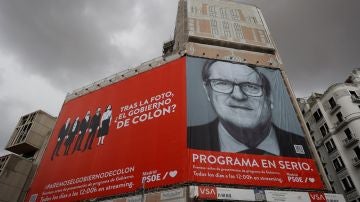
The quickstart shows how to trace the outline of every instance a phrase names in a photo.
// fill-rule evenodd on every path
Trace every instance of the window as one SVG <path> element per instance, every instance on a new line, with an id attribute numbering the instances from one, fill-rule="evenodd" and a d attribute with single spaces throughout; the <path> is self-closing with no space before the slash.
<path id="1" fill-rule="evenodd" d="M 333 139 L 331 139 L 325 143 L 325 145 L 328 151 L 328 153 L 330 153 L 336 150 L 336 147 L 334 142 Z"/>
<path id="2" fill-rule="evenodd" d="M 358 159 L 360 159 L 360 147 L 358 146 L 357 146 L 353 149 Z"/>
<path id="3" fill-rule="evenodd" d="M 231 8 L 230 13 L 233 21 L 234 20 L 238 20 L 239 22 L 240 18 L 239 13 L 236 11 L 238 10 L 232 9 Z"/>
<path id="4" fill-rule="evenodd" d="M 349 128 L 346 128 L 344 131 L 345 134 L 348 140 L 350 140 L 354 137 L 353 136 Z"/>
<path id="5" fill-rule="evenodd" d="M 331 107 L 331 109 L 334 109 L 337 105 L 337 104 L 334 99 L 333 97 L 328 100 L 330 101 L 328 101 Z"/>
<path id="6" fill-rule="evenodd" d="M 350 176 L 346 176 L 348 177 L 343 178 L 341 181 L 343 188 L 345 192 L 348 192 L 354 189 L 355 187 L 352 180 Z"/>
<path id="7" fill-rule="evenodd" d="M 320 110 L 321 109 L 316 109 L 318 110 L 313 113 L 313 118 L 314 116 L 316 123 L 317 121 L 318 123 L 319 119 L 320 121 L 323 116 Z"/>
<path id="8" fill-rule="evenodd" d="M 340 156 L 338 157 L 337 158 L 333 160 L 333 165 L 336 171 L 337 172 L 338 172 L 344 169 L 345 167 L 343 162 Z"/>
<path id="9" fill-rule="evenodd" d="M 252 24 L 257 24 L 257 20 L 256 17 L 250 17 L 252 16 L 248 17 L 247 16 L 247 21 Z"/>
<path id="10" fill-rule="evenodd" d="M 214 35 L 218 35 L 219 33 L 218 32 L 217 21 L 213 19 L 211 19 L 210 22 L 212 33 Z"/>
<path id="11" fill-rule="evenodd" d="M 227 19 L 227 10 L 224 8 L 220 8 L 220 14 L 222 18 Z"/>
<path id="12" fill-rule="evenodd" d="M 229 22 L 223 21 L 223 25 L 224 33 L 226 37 L 231 37 L 230 27 Z"/>
<path id="13" fill-rule="evenodd" d="M 267 37 L 264 31 L 262 30 L 258 30 L 258 33 L 260 37 L 260 41 L 264 43 L 267 43 L 268 42 Z"/>
<path id="14" fill-rule="evenodd" d="M 359 98 L 356 92 L 354 91 L 349 91 L 350 95 L 355 98 Z"/>
<path id="15" fill-rule="evenodd" d="M 193 6 L 191 6 L 191 13 L 196 14 L 200 11 L 199 10 L 197 7 Z"/>
<path id="16" fill-rule="evenodd" d="M 209 15 L 212 17 L 217 17 L 216 9 L 215 6 L 209 6 Z"/>
<path id="17" fill-rule="evenodd" d="M 320 127 L 320 131 L 323 137 L 327 135 L 329 133 L 329 129 L 327 124 L 325 122 L 324 125 Z"/>
<path id="18" fill-rule="evenodd" d="M 338 119 L 338 120 L 340 124 L 343 120 L 343 116 L 341 112 L 338 112 L 336 115 L 336 116 Z"/>
<path id="19" fill-rule="evenodd" d="M 11 145 L 13 145 L 18 144 L 23 142 L 27 136 L 29 131 L 32 126 L 32 122 L 26 122 L 26 124 L 16 128 L 15 131 L 16 131 L 16 135 L 14 139 L 12 141 Z"/>
<path id="20" fill-rule="evenodd" d="M 243 38 L 243 33 L 241 27 L 241 25 L 237 23 L 234 23 L 234 28 L 236 37 L 239 39 L 243 39 L 244 37 Z"/>

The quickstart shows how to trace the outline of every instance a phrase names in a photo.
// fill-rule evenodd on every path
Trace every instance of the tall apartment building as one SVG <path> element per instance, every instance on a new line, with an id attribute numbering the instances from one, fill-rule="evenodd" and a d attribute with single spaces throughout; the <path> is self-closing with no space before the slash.
<path id="1" fill-rule="evenodd" d="M 315 144 L 324 168 L 328 179 L 331 183 L 334 192 L 344 194 L 347 201 L 356 202 L 360 202 L 360 146 L 359 142 L 360 134 L 360 69 L 354 69 L 351 74 L 344 83 L 340 83 L 332 85 L 322 94 L 315 93 L 306 99 L 302 98 L 298 100 L 301 109 L 305 119 L 307 127 Z"/>
<path id="2" fill-rule="evenodd" d="M 55 124 L 56 118 L 40 110 L 25 115 L 20 118 L 5 148 L 5 149 L 13 153 L 0 157 L 0 201 L 3 202 L 22 201 L 31 183 L 32 179 L 39 164 L 44 150 L 47 144 L 48 139 Z"/>

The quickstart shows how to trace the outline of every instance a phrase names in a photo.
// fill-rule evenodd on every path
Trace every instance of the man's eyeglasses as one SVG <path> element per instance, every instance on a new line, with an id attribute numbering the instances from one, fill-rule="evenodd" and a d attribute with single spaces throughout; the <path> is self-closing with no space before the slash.
<path id="1" fill-rule="evenodd" d="M 208 79 L 206 83 L 211 86 L 212 89 L 217 92 L 226 94 L 230 94 L 233 92 L 234 88 L 234 86 L 239 86 L 239 87 L 243 93 L 247 95 L 247 96 L 258 97 L 262 96 L 263 92 L 263 90 L 262 85 L 257 84 L 248 82 L 236 83 L 229 81 L 217 79 Z"/>

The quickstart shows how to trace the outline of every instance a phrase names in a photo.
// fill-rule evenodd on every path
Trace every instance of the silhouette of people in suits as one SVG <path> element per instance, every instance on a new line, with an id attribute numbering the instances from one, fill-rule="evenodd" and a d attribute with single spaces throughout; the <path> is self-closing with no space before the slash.
<path id="1" fill-rule="evenodd" d="M 81 148 L 82 142 L 86 133 L 88 130 L 89 125 L 90 121 L 90 111 L 87 111 L 86 115 L 85 116 L 82 120 L 80 124 L 80 126 L 77 139 L 76 140 L 75 145 L 72 152 L 73 154 L 76 151 L 81 151 Z"/>
<path id="2" fill-rule="evenodd" d="M 77 117 L 71 127 L 71 130 L 70 131 L 65 138 L 66 139 L 64 144 L 65 146 L 65 148 L 64 155 L 68 155 L 69 150 L 72 143 L 77 133 L 78 133 L 80 124 L 79 117 Z"/>
<path id="3" fill-rule="evenodd" d="M 64 139 L 65 139 L 65 136 L 69 133 L 70 129 L 70 120 L 72 119 L 68 118 L 67 118 L 66 122 L 64 124 L 61 128 L 58 134 L 57 142 L 54 150 L 51 157 L 51 159 L 52 161 L 54 157 L 60 155 L 58 154 Z"/>
<path id="4" fill-rule="evenodd" d="M 96 134 L 99 130 L 100 126 L 101 110 L 101 108 L 98 108 L 94 116 L 91 118 L 90 123 L 88 137 L 87 139 L 84 147 L 83 150 L 84 152 L 87 148 L 88 149 L 90 150 Z"/>

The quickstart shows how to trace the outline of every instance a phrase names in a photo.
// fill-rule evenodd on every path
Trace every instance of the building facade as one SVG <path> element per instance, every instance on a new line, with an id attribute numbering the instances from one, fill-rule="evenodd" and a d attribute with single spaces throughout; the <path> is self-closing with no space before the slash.
<path id="1" fill-rule="evenodd" d="M 360 143 L 359 145 L 360 131 L 360 69 L 354 69 L 351 74 L 345 82 L 332 85 L 322 94 L 313 93 L 308 99 L 298 99 L 298 101 L 305 119 L 307 127 L 310 132 L 312 139 L 316 146 L 317 151 L 319 155 L 326 174 L 327 179 L 331 182 L 333 192 L 344 194 L 347 201 L 356 202 L 360 202 Z"/>
<path id="2" fill-rule="evenodd" d="M 318 166 L 314 160 L 319 158 L 313 145 L 307 146 L 305 141 L 311 137 L 304 129 L 306 124 L 299 118 L 301 113 L 284 71 L 282 62 L 261 12 L 257 7 L 226 0 L 221 1 L 209 0 L 180 0 L 178 10 L 174 39 L 164 44 L 163 56 L 144 63 L 137 67 L 114 75 L 69 93 L 66 98 L 49 141 L 45 140 L 48 135 L 30 134 L 32 126 L 26 125 L 33 120 L 32 115 L 22 117 L 6 149 L 29 158 L 43 156 L 33 181 L 28 190 L 28 180 L 21 190 L 27 193 L 25 201 L 142 201 L 300 201 L 326 200 L 344 202 L 342 195 L 330 193 L 326 188 L 328 180 L 321 181 L 319 171 L 325 175 L 325 170 Z M 267 122 L 272 130 L 257 132 L 273 137 L 278 134 L 286 134 L 283 139 L 276 137 L 266 142 L 269 148 L 277 144 L 279 150 L 274 153 L 247 153 L 203 148 L 189 144 L 191 138 L 188 129 L 206 123 L 206 131 L 217 132 L 220 127 L 214 128 L 210 122 L 199 123 L 202 119 L 196 116 L 201 113 L 211 122 L 217 119 L 205 94 L 201 72 L 207 60 L 224 63 L 230 66 L 247 70 L 261 69 L 256 75 L 256 82 L 269 80 L 268 88 L 277 93 L 279 102 L 270 103 L 262 83 L 256 83 L 231 81 L 232 91 L 236 88 L 247 96 L 260 97 L 263 104 L 255 109 L 263 107 L 274 122 Z M 41 145 L 47 145 L 46 151 L 39 149 Z M 101 116 L 101 125 L 107 127 L 100 130 L 99 121 Z M 274 126 L 279 122 L 284 130 Z M 44 128 L 39 127 L 45 134 L 49 134 Z M 198 97 L 205 102 L 196 103 Z M 90 127 L 86 127 L 91 116 Z M 284 145 L 288 145 L 285 149 L 279 149 Z M 211 80 L 225 81 L 220 78 Z M 285 154 L 291 150 L 293 154 Z M 279 139 L 282 143 L 273 141 Z"/>
<path id="3" fill-rule="evenodd" d="M 20 118 L 5 148 L 5 149 L 13 153 L 0 157 L 0 201 L 2 202 L 23 201 L 26 193 L 32 181 L 33 177 L 40 162 L 43 153 L 46 147 L 48 139 L 55 124 L 56 118 L 40 110 L 25 115 Z"/>

